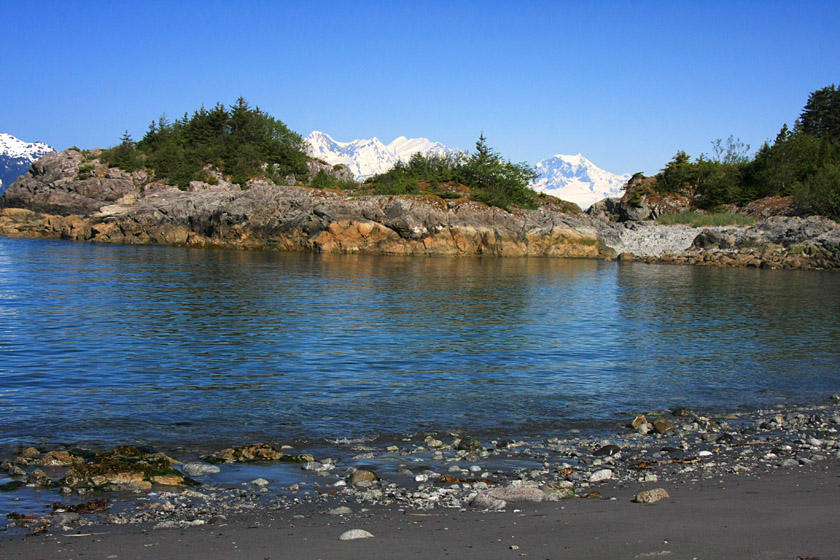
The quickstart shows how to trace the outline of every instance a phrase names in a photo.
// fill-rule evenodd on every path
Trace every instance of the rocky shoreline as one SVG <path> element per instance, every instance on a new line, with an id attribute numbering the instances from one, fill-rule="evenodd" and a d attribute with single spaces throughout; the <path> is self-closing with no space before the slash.
<path id="1" fill-rule="evenodd" d="M 466 199 L 445 199 L 430 195 L 398 196 L 353 196 L 343 192 L 300 186 L 280 186 L 255 178 L 245 190 L 218 177 L 211 183 L 193 182 L 186 192 L 165 184 L 150 182 L 144 171 L 129 173 L 100 164 L 94 152 L 68 151 L 48 155 L 35 162 L 28 173 L 9 188 L 0 199 L 0 236 L 63 239 L 101 243 L 144 244 L 269 250 L 402 255 L 456 255 L 535 256 L 632 260 L 646 262 L 790 269 L 840 269 L 840 224 L 821 217 L 770 216 L 749 227 L 714 227 L 664 226 L 647 220 L 655 211 L 633 212 L 628 201 L 612 201 L 611 212 L 574 213 L 562 202 L 547 197 L 537 209 L 505 211 Z M 313 164 L 313 174 L 324 169 Z"/>
<path id="2" fill-rule="evenodd" d="M 439 434 L 382 443 L 359 441 L 336 442 L 328 457 L 266 444 L 243 445 L 182 462 L 162 454 L 121 447 L 104 454 L 83 453 L 74 449 L 55 449 L 45 452 L 26 447 L 1 465 L 7 476 L 1 487 L 6 497 L 27 491 L 30 500 L 36 491 L 44 507 L 20 498 L 21 508 L 5 512 L 5 536 L 86 534 L 102 526 L 140 526 L 153 530 L 224 524 L 244 516 L 264 517 L 280 512 L 301 516 L 320 515 L 345 518 L 371 511 L 432 512 L 506 511 L 530 503 L 587 500 L 614 502 L 617 494 L 630 492 L 635 502 L 648 504 L 670 499 L 676 485 L 697 484 L 707 480 L 749 478 L 814 469 L 836 470 L 840 462 L 840 395 L 834 395 L 824 403 L 807 406 L 781 406 L 742 414 L 705 414 L 682 407 L 636 415 L 609 433 L 576 434 L 513 441 L 479 440 L 463 434 Z"/>

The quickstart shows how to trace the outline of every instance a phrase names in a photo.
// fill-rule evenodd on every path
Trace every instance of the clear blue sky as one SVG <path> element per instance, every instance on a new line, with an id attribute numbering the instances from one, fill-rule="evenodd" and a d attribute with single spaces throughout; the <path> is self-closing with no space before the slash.
<path id="1" fill-rule="evenodd" d="M 511 160 L 533 163 L 556 153 L 583 154 L 610 172 L 656 172 L 681 148 L 694 157 L 711 151 L 711 140 L 735 135 L 755 149 L 798 116 L 811 91 L 840 81 L 840 2 L 679 2 L 423 2 L 186 2 L 37 2 L 0 0 L 3 62 L 0 89 L 0 129 L 27 141 L 43 141 L 58 149 L 104 147 L 116 144 L 125 129 L 137 140 L 162 112 L 171 118 L 220 101 L 229 104 L 241 95 L 303 135 L 319 129 L 342 141 L 375 136 L 386 142 L 400 135 L 427 138 L 470 150 L 483 129 L 489 144 Z"/>

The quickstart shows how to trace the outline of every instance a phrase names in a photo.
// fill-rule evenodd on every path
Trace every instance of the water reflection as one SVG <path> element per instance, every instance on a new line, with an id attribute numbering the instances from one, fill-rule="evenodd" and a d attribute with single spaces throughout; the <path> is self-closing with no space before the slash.
<path id="1" fill-rule="evenodd" d="M 0 239 L 0 383 L 0 445 L 24 441 L 144 442 L 167 446 L 202 446 L 248 440 L 341 437 L 458 428 L 495 433 L 556 429 L 678 402 L 721 408 L 765 402 L 767 390 L 778 396 L 809 398 L 838 385 L 838 283 L 825 274 L 615 264 L 588 260 L 384 257 L 100 246 L 58 242 Z"/>

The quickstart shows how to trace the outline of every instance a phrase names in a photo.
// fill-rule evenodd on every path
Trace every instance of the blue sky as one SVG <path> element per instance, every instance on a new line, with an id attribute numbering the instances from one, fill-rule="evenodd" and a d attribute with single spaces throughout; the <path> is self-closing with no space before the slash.
<path id="1" fill-rule="evenodd" d="M 811 91 L 840 81 L 840 2 L 372 2 L 140 2 L 0 2 L 4 56 L 0 94 L 0 129 L 27 141 L 44 141 L 58 149 L 104 147 L 116 144 L 124 130 L 141 139 L 150 122 L 164 113 L 171 118 L 220 101 L 228 105 L 241 95 L 303 135 L 319 129 L 342 141 L 376 136 L 386 143 L 400 135 L 427 138 L 471 150 L 480 132 L 508 159 L 533 163 L 557 153 L 582 154 L 609 171 L 655 173 L 681 148 L 694 157 L 711 151 L 711 141 L 733 135 L 756 148 L 799 114 Z"/>

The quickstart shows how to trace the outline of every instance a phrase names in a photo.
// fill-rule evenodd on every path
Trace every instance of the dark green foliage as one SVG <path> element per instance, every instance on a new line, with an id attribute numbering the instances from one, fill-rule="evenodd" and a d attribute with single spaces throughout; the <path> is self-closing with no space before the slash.
<path id="1" fill-rule="evenodd" d="M 679 150 L 657 177 L 657 188 L 659 192 L 666 193 L 683 193 L 690 187 L 694 179 L 695 169 L 685 151 Z"/>
<path id="2" fill-rule="evenodd" d="M 125 131 L 120 144 L 112 149 L 104 152 L 100 156 L 100 160 L 111 167 L 117 167 L 126 171 L 131 172 L 143 168 L 143 162 L 129 133 Z"/>
<path id="3" fill-rule="evenodd" d="M 772 145 L 766 142 L 751 159 L 747 154 L 750 148 L 731 136 L 726 142 L 719 140 L 713 142 L 714 158 L 703 156 L 692 162 L 685 152 L 680 151 L 656 177 L 655 190 L 660 193 L 693 194 L 698 207 L 709 210 L 728 204 L 742 204 L 768 196 L 793 196 L 795 205 L 800 212 L 825 214 L 840 220 L 840 93 L 834 85 L 812 93 L 792 132 L 784 125 Z"/>
<path id="4" fill-rule="evenodd" d="M 153 171 L 156 179 L 169 181 L 185 190 L 191 181 L 206 181 L 208 177 L 204 167 L 209 166 L 217 169 L 242 187 L 253 176 L 263 175 L 277 183 L 289 175 L 303 176 L 308 173 L 304 141 L 302 137 L 288 129 L 284 124 L 257 108 L 251 108 L 242 97 L 230 109 L 219 103 L 211 110 L 201 108 L 190 117 L 186 113 L 182 119 L 170 122 L 165 115 L 151 125 L 142 140 L 134 144 L 126 134 L 121 144 L 103 155 L 109 164 L 128 170 L 145 157 L 145 166 Z"/>
<path id="5" fill-rule="evenodd" d="M 409 176 L 402 174 L 398 171 L 396 173 L 392 173 L 396 167 L 385 174 L 382 178 L 371 182 L 374 186 L 373 193 L 380 195 L 391 195 L 416 194 L 420 192 L 420 183 L 415 179 Z"/>
<path id="6" fill-rule="evenodd" d="M 322 169 L 316 175 L 311 182 L 311 186 L 313 187 L 322 189 L 327 188 L 334 188 L 336 181 L 335 177 L 328 174 Z"/>
<path id="7" fill-rule="evenodd" d="M 840 164 L 834 163 L 828 163 L 818 169 L 804 181 L 794 194 L 794 199 L 797 206 L 804 208 L 840 221 Z"/>
<path id="8" fill-rule="evenodd" d="M 833 142 L 840 141 L 840 91 L 834 84 L 811 93 L 797 124 L 797 130 L 805 134 L 819 138 L 825 138 Z"/>
<path id="9" fill-rule="evenodd" d="M 341 180 L 321 168 L 311 182 L 310 186 L 321 189 L 353 189 L 358 186 L 355 181 L 349 180 Z"/>
<path id="10" fill-rule="evenodd" d="M 701 156 L 694 165 L 693 179 L 695 192 L 699 207 L 707 209 L 714 209 L 721 205 L 739 202 L 743 202 L 742 183 L 742 164 L 730 163 L 725 163 L 718 161 L 708 160 Z"/>
<path id="11" fill-rule="evenodd" d="M 438 184 L 442 182 L 450 182 L 456 180 L 456 160 L 442 155 L 416 153 L 412 155 L 408 163 L 398 161 L 393 168 L 384 173 L 373 176 L 366 183 L 373 186 L 374 194 L 386 194 L 395 195 L 420 193 L 420 181 Z"/>
<path id="12" fill-rule="evenodd" d="M 88 179 L 94 177 L 95 173 L 95 166 L 91 164 L 87 164 L 79 166 L 75 179 L 78 180 L 83 180 Z"/>
<path id="13" fill-rule="evenodd" d="M 506 208 L 510 205 L 516 205 L 522 207 L 536 207 L 533 197 L 535 193 L 528 186 L 530 182 L 537 177 L 536 171 L 524 163 L 515 164 L 502 159 L 500 155 L 486 145 L 485 138 L 482 133 L 476 144 L 476 151 L 459 165 L 459 175 L 463 183 L 473 189 L 473 198 L 491 205 Z"/>
<path id="14" fill-rule="evenodd" d="M 536 207 L 535 194 L 527 185 L 536 177 L 536 172 L 524 163 L 514 164 L 504 160 L 495 152 L 488 147 L 482 133 L 479 139 L 474 153 L 456 158 L 432 154 L 414 154 L 407 163 L 399 162 L 389 171 L 371 178 L 365 183 L 372 186 L 375 194 L 405 194 L 420 193 L 421 184 L 426 184 L 428 192 L 446 198 L 455 198 L 463 195 L 446 188 L 444 184 L 462 184 L 470 188 L 473 199 L 492 205 L 506 208 L 511 205 L 526 207 Z"/>

